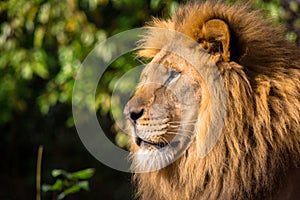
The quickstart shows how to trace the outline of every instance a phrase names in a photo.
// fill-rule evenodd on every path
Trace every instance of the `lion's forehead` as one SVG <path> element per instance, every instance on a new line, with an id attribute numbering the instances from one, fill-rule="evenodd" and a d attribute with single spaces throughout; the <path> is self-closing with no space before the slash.
<path id="1" fill-rule="evenodd" d="M 185 48 L 189 49 L 185 53 L 181 53 L 177 51 L 172 51 L 173 48 L 164 48 L 159 51 L 153 58 L 150 63 L 146 67 L 144 73 L 150 76 L 154 75 L 157 76 L 156 72 L 158 66 L 164 66 L 165 72 L 166 73 L 172 70 L 175 70 L 179 72 L 183 75 L 193 76 L 197 76 L 201 70 L 198 68 L 204 68 L 211 67 L 212 65 L 216 67 L 213 58 L 203 51 L 203 48 L 199 46 L 194 46 Z M 185 55 L 189 53 L 189 56 Z"/>
<path id="2" fill-rule="evenodd" d="M 152 60 L 149 64 L 156 65 L 162 65 L 166 68 L 179 71 L 181 72 L 182 71 L 185 69 L 183 66 L 187 66 L 188 64 L 184 59 L 177 55 L 167 50 L 161 50 Z"/>

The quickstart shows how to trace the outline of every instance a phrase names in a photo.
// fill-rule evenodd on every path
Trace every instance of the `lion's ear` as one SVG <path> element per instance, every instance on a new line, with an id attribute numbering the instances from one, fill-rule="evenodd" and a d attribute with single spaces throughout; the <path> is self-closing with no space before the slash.
<path id="1" fill-rule="evenodd" d="M 201 34 L 198 36 L 200 36 L 198 40 L 199 42 L 203 47 L 205 49 L 209 52 L 208 53 L 216 55 L 220 55 L 222 60 L 225 61 L 229 61 L 230 59 L 230 50 L 229 52 L 230 44 L 230 33 L 228 25 L 223 21 L 218 19 L 214 19 L 206 22 L 202 27 Z"/>

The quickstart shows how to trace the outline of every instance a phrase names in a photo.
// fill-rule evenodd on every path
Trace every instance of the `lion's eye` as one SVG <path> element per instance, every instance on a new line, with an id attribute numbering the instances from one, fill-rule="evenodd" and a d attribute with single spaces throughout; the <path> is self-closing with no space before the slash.
<path id="1" fill-rule="evenodd" d="M 175 70 L 172 70 L 170 73 L 170 74 L 166 82 L 166 86 L 168 84 L 170 84 L 178 80 L 181 74 L 181 73 Z"/>

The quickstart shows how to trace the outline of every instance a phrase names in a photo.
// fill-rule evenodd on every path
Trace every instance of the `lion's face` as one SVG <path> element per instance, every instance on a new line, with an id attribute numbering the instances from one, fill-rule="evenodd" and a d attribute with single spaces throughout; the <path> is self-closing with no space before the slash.
<path id="1" fill-rule="evenodd" d="M 215 115 L 225 114 L 213 108 L 212 104 L 220 105 L 222 100 L 222 86 L 217 83 L 219 79 L 219 75 L 216 62 L 229 60 L 228 45 L 228 28 L 224 22 L 220 20 L 210 20 L 203 27 L 202 39 L 191 38 L 188 33 L 170 32 L 166 29 L 160 34 L 164 36 L 161 42 L 163 45 L 157 48 L 155 52 L 146 52 L 146 55 L 151 55 L 152 61 L 146 66 L 141 75 L 140 82 L 134 95 L 128 103 L 125 109 L 125 113 L 127 117 L 131 122 L 133 142 L 133 170 L 144 171 L 149 171 L 158 170 L 170 164 L 178 158 L 195 140 L 195 135 L 197 138 L 197 146 L 200 157 L 204 156 L 211 150 L 217 139 L 220 131 L 215 129 L 221 129 L 222 125 L 218 122 L 214 122 L 214 128 L 210 124 L 210 120 L 214 117 L 217 119 L 222 118 Z M 153 32 L 160 32 L 160 30 L 154 30 Z"/>
<path id="2" fill-rule="evenodd" d="M 133 168 L 136 170 L 149 171 L 157 170 L 171 163 L 182 154 L 184 150 L 188 147 L 194 136 L 194 128 L 197 120 L 201 99 L 202 92 L 201 87 L 202 81 L 201 77 L 195 69 L 183 59 L 170 53 L 167 51 L 161 50 L 144 69 L 141 75 L 139 84 L 134 95 L 126 105 L 125 112 L 131 123 L 133 143 L 133 149 L 134 153 L 133 158 L 134 164 Z"/>
<path id="3" fill-rule="evenodd" d="M 220 20 L 212 20 L 205 23 L 202 29 L 202 33 L 194 34 L 199 38 L 194 38 L 187 33 L 172 32 L 165 30 L 159 34 L 163 36 L 161 42 L 163 45 L 158 47 L 155 52 L 146 52 L 146 55 L 151 55 L 152 61 L 146 66 L 141 75 L 140 83 L 135 94 L 128 103 L 125 109 L 125 113 L 130 121 L 132 126 L 133 148 L 133 170 L 144 171 L 149 171 L 158 170 L 170 164 L 182 155 L 183 152 L 195 141 L 194 137 L 197 136 L 197 150 L 201 157 L 205 156 L 215 144 L 222 125 L 218 122 L 214 122 L 214 127 L 210 125 L 211 118 L 222 119 L 222 117 L 216 116 L 225 113 L 219 112 L 220 108 L 213 109 L 212 104 L 220 105 L 222 100 L 222 85 L 217 83 L 219 79 L 219 75 L 217 67 L 217 62 L 222 61 L 227 61 L 230 56 L 228 52 L 228 47 L 229 40 L 227 24 Z M 153 30 L 157 33 L 161 30 Z"/>

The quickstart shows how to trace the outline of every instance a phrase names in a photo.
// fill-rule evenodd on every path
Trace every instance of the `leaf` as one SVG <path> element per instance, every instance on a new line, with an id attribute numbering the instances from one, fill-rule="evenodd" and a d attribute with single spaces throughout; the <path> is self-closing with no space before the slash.
<path id="1" fill-rule="evenodd" d="M 67 172 L 64 170 L 59 169 L 55 169 L 53 170 L 52 171 L 52 175 L 53 177 L 57 177 L 61 175 L 63 176 L 67 176 Z"/>
<path id="2" fill-rule="evenodd" d="M 59 179 L 57 179 L 55 183 L 53 185 L 45 184 L 42 185 L 42 190 L 43 192 L 54 191 L 62 191 L 64 186 L 63 180 Z"/>
<path id="3" fill-rule="evenodd" d="M 40 77 L 44 79 L 48 78 L 49 74 L 47 68 L 47 67 L 44 63 L 38 62 L 34 64 L 33 67 L 34 67 L 33 69 L 35 73 L 36 74 Z"/>
<path id="4" fill-rule="evenodd" d="M 46 56 L 44 51 L 42 50 L 37 50 L 33 52 L 33 60 L 34 62 L 32 64 L 34 73 L 38 75 L 39 76 L 44 79 L 48 78 L 49 74 L 48 69 L 48 65 L 47 67 L 46 60 L 47 56 Z"/>
<path id="5" fill-rule="evenodd" d="M 72 173 L 71 172 L 71 176 L 74 178 L 81 179 L 87 179 L 91 178 L 94 174 L 95 173 L 95 169 L 91 168 L 87 168 L 89 169 L 86 169 Z"/>
<path id="6" fill-rule="evenodd" d="M 151 0 L 150 6 L 152 10 L 153 8 L 154 10 L 159 8 L 160 2 L 160 0 Z"/>
<path id="7" fill-rule="evenodd" d="M 64 199 L 65 195 L 66 194 L 62 193 L 58 195 L 57 198 L 59 200 Z"/>
<path id="8" fill-rule="evenodd" d="M 120 132 L 118 132 L 115 138 L 115 141 L 118 146 L 122 148 L 124 148 L 128 145 L 129 137 L 126 133 Z"/>
<path id="9" fill-rule="evenodd" d="M 59 179 L 57 179 L 55 183 L 51 186 L 50 190 L 53 191 L 61 191 L 63 189 L 64 185 L 64 184 L 63 180 Z"/>
<path id="10" fill-rule="evenodd" d="M 70 187 L 63 191 L 64 196 L 66 196 L 70 194 L 73 194 L 79 192 L 81 188 L 80 187 L 77 183 L 76 185 L 74 185 Z"/>
<path id="11" fill-rule="evenodd" d="M 90 190 L 89 189 L 89 182 L 87 181 L 80 181 L 76 184 L 78 184 L 80 188 L 86 191 Z"/>
<path id="12" fill-rule="evenodd" d="M 41 188 L 43 192 L 47 192 L 50 191 L 51 185 L 47 184 L 43 184 Z"/>
<path id="13" fill-rule="evenodd" d="M 21 70 L 21 74 L 23 78 L 27 80 L 31 80 L 32 78 L 32 67 L 31 69 L 30 64 L 31 63 L 28 62 L 24 63 Z"/>
<path id="14" fill-rule="evenodd" d="M 42 46 L 45 33 L 45 28 L 44 28 L 40 26 L 38 27 L 37 27 L 34 33 L 34 47 L 37 48 L 41 48 Z"/>
<path id="15" fill-rule="evenodd" d="M 43 25 L 44 24 L 48 23 L 50 15 L 50 11 L 51 7 L 50 3 L 47 3 L 43 4 L 40 8 L 38 17 L 39 23 L 40 21 Z"/>

